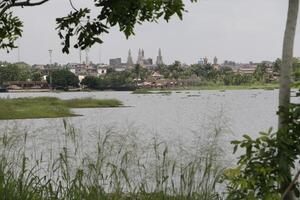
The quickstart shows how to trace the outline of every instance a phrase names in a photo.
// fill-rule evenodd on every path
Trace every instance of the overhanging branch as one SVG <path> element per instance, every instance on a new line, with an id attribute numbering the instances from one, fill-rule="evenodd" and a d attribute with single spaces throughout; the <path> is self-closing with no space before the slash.
<path id="1" fill-rule="evenodd" d="M 11 4 L 11 7 L 16 7 L 31 6 L 36 6 L 41 5 L 49 1 L 50 0 L 43 0 L 36 2 L 31 2 L 31 0 L 25 0 L 27 1 L 19 2 L 18 2 Z"/>
<path id="2" fill-rule="evenodd" d="M 32 0 L 27 0 L 25 1 L 10 3 L 4 6 L 0 11 L 0 16 L 1 16 L 9 9 L 13 7 L 29 7 L 38 6 L 43 4 L 49 1 L 50 0 L 42 0 L 35 2 L 30 1 Z"/>

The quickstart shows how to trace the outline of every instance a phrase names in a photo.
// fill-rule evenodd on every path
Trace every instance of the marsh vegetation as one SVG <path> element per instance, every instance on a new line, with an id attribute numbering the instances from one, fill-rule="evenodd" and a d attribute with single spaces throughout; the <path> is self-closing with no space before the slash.
<path id="1" fill-rule="evenodd" d="M 114 107 L 118 107 L 122 105 L 121 101 L 114 99 L 108 99 L 104 100 L 88 98 L 77 99 L 63 100 L 53 97 L 38 97 L 32 98 L 29 97 L 25 98 L 14 98 L 16 99 L 4 98 L 0 99 L 0 109 L 1 111 L 0 116 L 0 120 L 17 119 L 47 118 L 70 117 L 77 115 L 70 109 L 75 108 L 93 108 Z"/>
<path id="2" fill-rule="evenodd" d="M 219 159 L 223 154 L 219 144 L 220 132 L 211 134 L 205 145 L 200 146 L 196 143 L 191 150 L 183 146 L 172 145 L 156 137 L 147 142 L 139 140 L 134 133 L 116 133 L 110 130 L 103 133 L 98 133 L 94 143 L 90 145 L 90 151 L 85 153 L 80 136 L 70 124 L 64 120 L 64 132 L 60 133 L 61 145 L 58 149 L 51 149 L 46 153 L 29 150 L 32 145 L 30 135 L 17 133 L 12 129 L 1 135 L 0 176 L 0 196 L 5 199 L 12 200 L 47 200 L 63 200 L 76 199 L 80 200 L 115 199 L 176 199 L 180 200 L 189 199 L 209 200 L 220 199 L 220 189 L 218 183 L 224 168 Z M 195 138 L 195 142 L 200 139 Z"/>

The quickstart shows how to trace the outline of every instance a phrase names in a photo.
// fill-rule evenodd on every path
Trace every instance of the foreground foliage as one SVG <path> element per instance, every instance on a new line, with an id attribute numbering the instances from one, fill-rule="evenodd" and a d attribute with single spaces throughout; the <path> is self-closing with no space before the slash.
<path id="1" fill-rule="evenodd" d="M 287 125 L 281 129 L 277 133 L 273 133 L 271 128 L 267 133 L 260 133 L 260 137 L 253 139 L 245 134 L 243 141 L 233 141 L 234 147 L 234 153 L 240 148 L 246 152 L 239 157 L 238 166 L 237 168 L 227 170 L 224 177 L 228 182 L 228 190 L 229 192 L 228 199 L 256 199 L 271 200 L 282 199 L 282 194 L 288 193 L 288 191 L 282 191 L 281 184 L 286 182 L 290 184 L 290 188 L 298 198 L 300 195 L 298 182 L 292 182 L 291 174 L 285 173 L 291 169 L 296 175 L 297 165 L 297 161 L 300 155 L 300 105 L 296 104 L 291 104 Z M 282 114 L 281 110 L 278 114 Z M 282 168 L 283 165 L 287 168 Z"/>
<path id="2" fill-rule="evenodd" d="M 82 154 L 83 149 L 82 140 L 74 128 L 64 121 L 65 132 L 56 136 L 64 138 L 56 144 L 63 144 L 55 149 L 50 150 L 49 154 L 38 154 L 43 151 L 30 153 L 27 148 L 31 146 L 30 136 L 20 137 L 20 133 L 7 132 L 1 135 L 2 139 L 0 145 L 1 150 L 0 161 L 0 195 L 3 199 L 12 200 L 95 200 L 117 200 L 121 199 L 154 200 L 166 199 L 183 200 L 193 199 L 200 200 L 216 200 L 221 198 L 216 191 L 219 178 L 222 172 L 222 167 L 218 164 L 217 159 L 220 154 L 218 150 L 218 134 L 212 135 L 205 146 L 189 152 L 175 148 L 162 141 L 155 138 L 149 142 L 141 141 L 132 134 L 123 134 L 110 131 L 98 135 L 94 140 L 89 143 L 90 151 Z M 37 156 L 31 157 L 32 154 Z"/>
<path id="3" fill-rule="evenodd" d="M 108 33 L 111 28 L 118 26 L 121 32 L 122 32 L 128 37 L 134 34 L 134 28 L 136 24 L 140 24 L 144 22 L 157 22 L 157 20 L 162 18 L 168 22 L 173 15 L 177 15 L 181 20 L 183 14 L 185 11 L 185 6 L 182 0 L 171 1 L 155 0 L 150 1 L 146 0 L 129 0 L 125 1 L 121 0 L 94 0 L 93 6 L 96 10 L 96 13 L 92 13 L 92 9 L 86 7 L 78 8 L 74 6 L 72 1 L 70 1 L 70 7 L 73 11 L 68 14 L 67 16 L 56 19 L 59 36 L 63 41 L 63 52 L 69 53 L 70 47 L 73 46 L 76 48 L 86 49 L 96 43 L 102 43 L 103 34 Z M 16 48 L 15 43 L 22 35 L 23 24 L 20 19 L 12 14 L 11 10 L 16 7 L 32 7 L 42 5 L 50 0 L 38 0 L 40 1 L 28 0 L 24 1 L 20 0 L 15 0 L 11 1 L 3 0 L 0 3 L 0 49 L 6 49 L 7 51 L 13 48 Z M 76 44 L 71 46 L 71 40 L 74 36 L 77 39 Z M 198 0 L 191 0 L 191 2 L 195 2 Z"/>

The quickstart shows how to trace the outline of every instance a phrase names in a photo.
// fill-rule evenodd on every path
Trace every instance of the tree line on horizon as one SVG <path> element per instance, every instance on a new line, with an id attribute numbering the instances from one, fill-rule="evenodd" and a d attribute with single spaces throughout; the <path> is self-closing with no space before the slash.
<path id="1" fill-rule="evenodd" d="M 136 65 L 133 69 L 128 69 L 119 73 L 112 68 L 109 68 L 106 75 L 102 75 L 98 77 L 92 76 L 87 76 L 80 82 L 77 76 L 76 76 L 66 68 L 58 70 L 51 71 L 52 81 L 52 87 L 57 88 L 79 87 L 80 84 L 91 89 L 100 90 L 111 88 L 120 88 L 124 87 L 128 88 L 132 88 L 139 82 L 147 81 L 153 71 L 155 71 L 164 76 L 164 79 L 171 81 L 180 81 L 192 79 L 196 79 L 188 82 L 187 86 L 223 85 L 227 86 L 232 85 L 259 84 L 274 83 L 267 70 L 268 67 L 266 63 L 260 63 L 253 74 L 237 74 L 229 67 L 221 67 L 220 69 L 216 69 L 210 64 L 195 64 L 188 67 L 183 67 L 179 61 L 175 61 L 172 65 L 161 65 L 152 70 Z M 50 79 L 49 74 L 44 74 L 43 70 L 33 69 L 26 63 L 20 63 L 12 64 L 3 62 L 0 68 L 0 84 L 12 81 L 43 81 L 43 75 L 48 75 L 46 80 L 50 85 Z M 293 72 L 295 81 L 299 80 L 300 76 L 300 60 L 294 57 Z M 278 59 L 272 63 L 272 71 L 278 73 L 281 60 Z"/>

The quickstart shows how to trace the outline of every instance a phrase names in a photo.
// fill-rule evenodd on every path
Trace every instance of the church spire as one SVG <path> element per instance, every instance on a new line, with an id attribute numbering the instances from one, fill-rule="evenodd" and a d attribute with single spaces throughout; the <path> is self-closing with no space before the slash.
<path id="1" fill-rule="evenodd" d="M 133 61 L 131 53 L 131 52 L 130 48 L 128 52 L 127 66 L 128 67 L 132 67 L 133 65 Z"/>
<path id="2" fill-rule="evenodd" d="M 141 66 L 143 66 L 143 62 L 144 58 L 143 57 L 143 52 L 145 52 L 141 49 L 139 49 L 138 57 L 137 61 L 137 65 L 138 64 Z"/>
<path id="3" fill-rule="evenodd" d="M 217 65 L 218 63 L 218 59 L 215 55 L 214 60 L 214 65 Z"/>
<path id="4" fill-rule="evenodd" d="M 156 63 L 158 65 L 163 65 L 164 63 L 163 64 L 163 59 L 161 49 L 160 47 L 159 50 Z"/>

